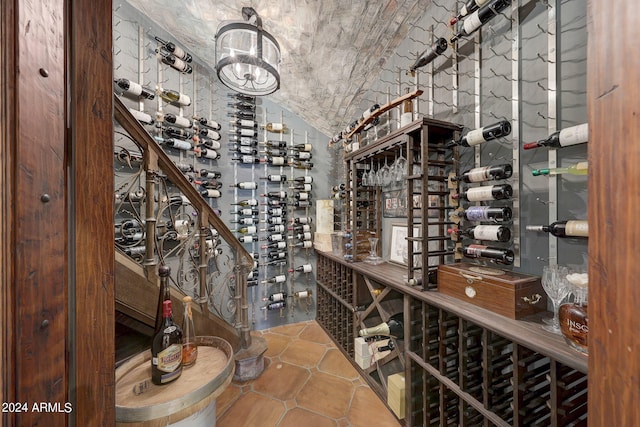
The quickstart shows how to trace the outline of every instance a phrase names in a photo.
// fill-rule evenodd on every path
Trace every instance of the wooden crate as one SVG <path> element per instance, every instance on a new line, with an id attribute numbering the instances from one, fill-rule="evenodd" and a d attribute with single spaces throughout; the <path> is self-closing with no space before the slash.
<path id="1" fill-rule="evenodd" d="M 547 302 L 546 295 L 541 284 L 540 277 L 467 263 L 457 263 L 438 266 L 438 289 L 441 293 L 455 297 L 477 306 L 513 319 L 518 319 L 542 311 L 546 311 Z"/>

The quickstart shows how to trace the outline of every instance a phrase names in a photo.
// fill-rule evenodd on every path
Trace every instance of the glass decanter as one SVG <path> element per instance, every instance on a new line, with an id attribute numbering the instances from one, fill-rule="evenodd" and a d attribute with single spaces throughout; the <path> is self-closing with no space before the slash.
<path id="1" fill-rule="evenodd" d="M 572 286 L 571 292 L 574 294 L 574 301 L 562 304 L 559 309 L 560 327 L 566 342 L 574 349 L 584 354 L 588 354 L 588 277 L 586 273 L 575 273 L 567 275 L 567 280 Z"/>
<path id="2" fill-rule="evenodd" d="M 365 262 L 376 265 L 382 263 L 383 259 L 377 255 L 377 248 L 378 240 L 380 240 L 376 237 L 371 237 L 367 240 L 369 240 L 370 246 L 370 251 L 369 256 L 363 261 Z"/>

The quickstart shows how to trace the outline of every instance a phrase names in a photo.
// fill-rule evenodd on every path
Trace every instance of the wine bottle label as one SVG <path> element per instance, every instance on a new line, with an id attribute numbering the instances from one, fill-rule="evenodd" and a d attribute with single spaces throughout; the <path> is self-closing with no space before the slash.
<path id="1" fill-rule="evenodd" d="M 311 153 L 307 151 L 300 151 L 299 153 L 298 151 L 297 157 L 298 159 L 305 160 L 311 159 Z"/>
<path id="2" fill-rule="evenodd" d="M 471 131 L 466 134 L 466 139 L 467 143 L 469 146 L 473 146 L 478 145 L 486 141 L 483 135 L 483 128 L 479 128 L 481 129 L 476 129 Z M 466 27 L 466 23 L 469 18 L 468 19 L 464 21 Z M 476 14 L 472 15 L 473 16 Z"/>
<path id="3" fill-rule="evenodd" d="M 301 266 L 303 268 L 299 271 L 303 273 L 308 273 L 312 272 L 312 265 L 310 264 L 306 264 Z"/>
<path id="4" fill-rule="evenodd" d="M 300 192 L 299 194 L 298 192 L 298 199 L 301 200 L 308 200 L 309 198 L 309 193 L 304 192 Z"/>
<path id="5" fill-rule="evenodd" d="M 173 52 L 172 52 L 176 57 L 185 59 L 187 55 L 186 53 L 182 48 L 175 46 Z"/>
<path id="6" fill-rule="evenodd" d="M 221 137 L 219 133 L 211 129 L 201 129 L 200 132 L 201 135 L 208 137 L 216 141 L 221 139 Z"/>
<path id="7" fill-rule="evenodd" d="M 221 194 L 218 190 L 212 189 L 208 189 L 206 192 L 206 196 L 210 198 L 217 198 L 221 196 Z"/>
<path id="8" fill-rule="evenodd" d="M 485 181 L 491 178 L 489 173 L 491 166 L 486 166 L 488 167 L 483 167 L 471 169 L 468 173 L 467 177 L 470 182 L 480 182 Z"/>
<path id="9" fill-rule="evenodd" d="M 254 226 L 248 226 L 250 227 L 246 227 L 246 234 L 253 234 L 257 233 L 257 228 Z"/>
<path id="10" fill-rule="evenodd" d="M 258 187 L 256 182 L 243 182 L 239 183 L 238 187 L 242 189 L 257 189 L 257 187 Z"/>
<path id="11" fill-rule="evenodd" d="M 461 15 L 459 16 L 465 16 L 469 13 L 467 7 L 466 3 L 461 9 L 459 14 Z"/>
<path id="12" fill-rule="evenodd" d="M 276 165 L 284 165 L 285 163 L 285 158 L 283 157 L 272 157 L 271 164 Z"/>
<path id="13" fill-rule="evenodd" d="M 274 217 L 270 218 L 269 222 L 272 224 L 282 224 L 282 218 L 278 216 L 279 217 Z"/>
<path id="14" fill-rule="evenodd" d="M 212 159 L 216 159 L 220 157 L 218 153 L 214 150 L 210 149 L 207 149 L 205 155 L 204 153 L 204 157 Z M 190 148 L 190 145 L 189 146 Z"/>
<path id="15" fill-rule="evenodd" d="M 184 150 L 188 150 L 192 148 L 191 144 L 189 142 L 177 140 L 178 139 L 171 139 L 172 143 L 171 143 L 173 148 Z"/>
<path id="16" fill-rule="evenodd" d="M 178 234 L 179 237 L 184 237 L 188 235 L 189 226 L 190 222 L 189 220 L 179 219 L 174 222 L 174 228 Z"/>
<path id="17" fill-rule="evenodd" d="M 173 62 L 173 66 L 180 71 L 184 72 L 188 70 L 189 66 L 186 62 L 176 57 Z M 190 103 L 190 99 L 187 104 L 182 104 L 185 105 L 189 105 Z"/>
<path id="18" fill-rule="evenodd" d="M 145 124 L 153 124 L 154 122 L 153 118 L 148 114 L 134 109 L 129 108 L 129 110 L 134 117 L 139 121 Z"/>
<path id="19" fill-rule="evenodd" d="M 562 147 L 579 144 L 583 143 L 588 141 L 588 122 L 583 124 L 567 128 L 560 131 L 559 136 L 559 142 Z"/>
<path id="20" fill-rule="evenodd" d="M 491 225 L 479 225 L 474 228 L 474 238 L 480 240 L 487 240 L 498 241 L 498 233 L 501 226 Z"/>
<path id="21" fill-rule="evenodd" d="M 480 19 L 479 14 L 477 9 L 476 11 L 463 21 L 463 28 L 466 34 L 468 35 L 475 31 L 477 29 L 482 25 L 482 21 Z"/>
<path id="22" fill-rule="evenodd" d="M 309 292 L 307 291 L 300 291 L 295 293 L 298 298 L 305 298 L 309 296 Z"/>
<path id="23" fill-rule="evenodd" d="M 274 234 L 270 236 L 270 240 L 273 241 L 282 241 L 283 239 L 283 235 L 278 233 L 279 234 Z"/>
<path id="24" fill-rule="evenodd" d="M 283 293 L 277 293 L 272 295 L 271 300 L 275 302 L 282 301 L 286 298 L 285 297 Z"/>
<path id="25" fill-rule="evenodd" d="M 206 147 L 214 149 L 214 150 L 219 149 L 221 148 L 221 144 L 217 141 L 210 140 L 205 144 L 204 144 Z"/>
<path id="26" fill-rule="evenodd" d="M 313 178 L 310 176 L 306 176 L 302 177 L 303 181 L 302 182 L 306 184 L 311 184 L 313 182 Z"/>
<path id="27" fill-rule="evenodd" d="M 276 283 L 282 283 L 286 281 L 286 275 L 278 275 L 274 277 L 275 284 Z"/>
<path id="28" fill-rule="evenodd" d="M 312 246 L 312 242 L 309 240 L 302 242 L 302 246 L 300 247 L 305 248 L 311 248 Z"/>
<path id="29" fill-rule="evenodd" d="M 181 344 L 173 344 L 159 352 L 156 358 L 152 358 L 154 363 L 160 371 L 169 373 L 177 370 L 181 366 L 182 358 L 182 348 Z M 165 335 L 172 332 L 177 328 L 174 326 L 170 326 L 164 330 Z"/>
<path id="30" fill-rule="evenodd" d="M 282 131 L 284 127 L 283 123 L 271 123 L 270 126 L 270 130 L 275 131 Z"/>
<path id="31" fill-rule="evenodd" d="M 240 126 L 244 127 L 253 128 L 255 124 L 255 122 L 251 120 L 240 120 Z M 252 132 L 253 134 L 253 131 Z"/>
<path id="32" fill-rule="evenodd" d="M 493 200 L 492 191 L 493 186 L 486 186 L 482 187 L 479 187 L 467 189 L 466 196 L 469 201 L 478 201 Z"/>
<path id="33" fill-rule="evenodd" d="M 307 232 L 303 233 L 301 233 L 298 237 L 302 240 L 311 240 L 312 236 L 311 237 L 311 233 Z"/>
<path id="34" fill-rule="evenodd" d="M 282 179 L 282 175 L 268 175 L 269 181 L 278 182 L 280 182 Z"/>
<path id="35" fill-rule="evenodd" d="M 473 244 L 466 247 L 465 250 L 467 256 L 475 258 L 484 256 L 483 255 L 483 251 L 487 249 L 487 246 L 483 245 L 482 245 Z"/>
<path id="36" fill-rule="evenodd" d="M 584 237 L 588 237 L 588 225 L 587 221 L 577 220 L 569 220 L 566 225 L 565 232 L 566 236 Z"/>
<path id="37" fill-rule="evenodd" d="M 241 158 L 241 162 L 244 163 L 254 163 L 254 157 L 249 155 L 243 155 Z"/>
<path id="38" fill-rule="evenodd" d="M 184 117 L 176 116 L 174 122 L 175 125 L 178 126 L 186 128 L 188 128 L 192 126 L 192 124 L 190 120 Z"/>
<path id="39" fill-rule="evenodd" d="M 487 207 L 480 206 L 476 207 L 474 206 L 468 208 L 465 212 L 465 216 L 467 220 L 472 221 L 486 221 L 490 219 L 488 215 L 488 211 Z"/>
<path id="40" fill-rule="evenodd" d="M 241 236 L 239 240 L 244 243 L 250 243 L 254 241 L 254 236 Z"/>
<path id="41" fill-rule="evenodd" d="M 239 134 L 243 136 L 253 136 L 254 134 L 254 130 L 252 129 L 243 128 L 239 129 Z"/>
<path id="42" fill-rule="evenodd" d="M 143 89 L 141 85 L 135 82 L 131 81 L 129 81 L 129 88 L 124 91 L 125 93 L 137 96 L 141 96 Z"/>

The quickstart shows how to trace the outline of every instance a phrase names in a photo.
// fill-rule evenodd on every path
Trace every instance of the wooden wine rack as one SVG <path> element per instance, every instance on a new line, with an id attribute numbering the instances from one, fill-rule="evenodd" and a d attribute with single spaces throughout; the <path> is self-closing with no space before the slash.
<path id="1" fill-rule="evenodd" d="M 404 423 L 409 426 L 587 426 L 587 357 L 571 349 L 560 336 L 541 330 L 541 314 L 513 320 L 435 291 L 421 291 L 403 283 L 403 267 L 391 264 L 372 265 L 358 262 L 348 263 L 333 254 L 318 252 L 318 322 L 352 361 L 383 401 L 387 399 L 387 377 L 393 373 L 404 372 L 406 388 Z M 353 341 L 359 329 L 379 324 L 398 312 L 404 312 L 404 337 L 395 337 L 396 351 L 391 353 L 376 366 L 363 371 L 355 363 Z M 351 308 L 365 306 L 354 312 Z"/>

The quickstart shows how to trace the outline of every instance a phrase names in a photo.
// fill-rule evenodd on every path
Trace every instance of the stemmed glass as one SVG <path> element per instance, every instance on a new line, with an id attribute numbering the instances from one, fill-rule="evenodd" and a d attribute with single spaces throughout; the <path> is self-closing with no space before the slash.
<path id="1" fill-rule="evenodd" d="M 400 150 L 400 155 L 395 161 L 393 167 L 393 173 L 395 181 L 402 181 L 406 178 L 407 172 L 407 161 L 402 154 L 402 150 Z"/>
<path id="2" fill-rule="evenodd" d="M 553 305 L 553 312 L 554 316 L 549 325 L 542 325 L 542 329 L 543 329 L 556 334 L 561 334 L 559 322 L 558 310 L 561 302 L 568 294 L 570 290 L 570 286 L 566 279 L 568 272 L 567 267 L 555 265 L 550 265 L 543 268 L 542 283 L 543 288 L 547 294 Z"/>

